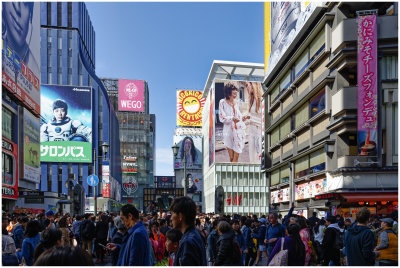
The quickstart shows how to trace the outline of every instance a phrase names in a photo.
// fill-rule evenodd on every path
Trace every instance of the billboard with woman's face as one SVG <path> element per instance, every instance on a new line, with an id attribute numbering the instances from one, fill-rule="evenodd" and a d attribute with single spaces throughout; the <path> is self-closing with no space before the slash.
<path id="1" fill-rule="evenodd" d="M 192 136 L 178 135 L 174 137 L 174 144 L 180 147 L 177 156 L 174 156 L 174 169 L 183 169 L 185 165 L 184 159 L 186 153 L 186 169 L 202 169 L 202 137 L 198 136 Z"/>
<path id="2" fill-rule="evenodd" d="M 214 88 L 214 100 L 215 114 L 214 118 L 215 130 L 215 141 L 214 145 L 215 155 L 215 163 L 231 163 L 260 164 L 262 151 L 261 133 L 262 109 L 262 96 L 264 92 L 260 82 L 237 81 L 226 81 L 215 81 Z"/>

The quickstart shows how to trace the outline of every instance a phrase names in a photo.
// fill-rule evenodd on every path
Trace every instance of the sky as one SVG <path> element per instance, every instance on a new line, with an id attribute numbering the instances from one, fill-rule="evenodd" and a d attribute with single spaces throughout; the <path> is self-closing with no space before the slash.
<path id="1" fill-rule="evenodd" d="M 173 157 L 172 148 L 174 131 L 176 127 L 176 93 L 177 89 L 203 90 L 214 60 L 236 61 L 258 63 L 264 63 L 263 2 L 248 3 L 212 2 L 182 3 L 137 3 L 121 2 L 117 3 L 99 2 L 86 2 L 87 8 L 95 30 L 96 46 L 96 74 L 100 77 L 144 80 L 148 82 L 150 99 L 150 113 L 156 114 L 156 168 L 155 175 L 162 176 L 173 175 Z"/>

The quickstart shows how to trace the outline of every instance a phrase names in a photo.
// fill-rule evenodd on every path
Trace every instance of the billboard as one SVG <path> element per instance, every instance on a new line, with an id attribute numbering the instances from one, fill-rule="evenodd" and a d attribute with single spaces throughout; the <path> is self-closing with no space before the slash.
<path id="1" fill-rule="evenodd" d="M 202 127 L 202 111 L 204 106 L 205 100 L 202 96 L 202 91 L 177 90 L 177 126 L 197 126 Z"/>
<path id="2" fill-rule="evenodd" d="M 2 84 L 37 115 L 40 115 L 40 79 L 41 75 L 40 68 L 41 63 L 40 40 L 40 2 L 21 2 L 17 4 L 10 2 L 2 2 L 3 13 L 2 20 Z"/>
<path id="3" fill-rule="evenodd" d="M 174 188 L 174 176 L 155 176 L 157 185 L 157 188 Z"/>
<path id="4" fill-rule="evenodd" d="M 128 176 L 122 178 L 122 191 L 123 189 L 122 197 L 133 197 L 135 192 L 137 191 L 139 186 L 137 181 L 134 177 L 130 176 Z"/>
<path id="5" fill-rule="evenodd" d="M 41 102 L 40 151 L 40 157 L 42 162 L 83 162 L 90 163 L 92 160 L 92 87 L 72 86 L 46 85 L 41 85 Z"/>
<path id="6" fill-rule="evenodd" d="M 144 81 L 140 80 L 133 80 L 119 79 L 119 88 L 118 99 L 119 111 L 144 111 Z"/>
<path id="7" fill-rule="evenodd" d="M 235 81 L 229 81 L 217 82 L 216 80 L 214 98 L 215 116 L 214 120 L 215 132 L 215 163 L 228 163 L 237 162 L 247 164 L 260 164 L 262 152 L 261 133 L 262 109 L 261 104 L 262 96 L 264 92 L 260 82 Z"/>
<path id="8" fill-rule="evenodd" d="M 271 195 L 271 204 L 283 202 L 286 202 L 290 200 L 289 196 L 290 190 L 289 188 L 284 188 L 286 189 L 281 189 L 276 191 L 272 191 L 270 195 Z"/>
<path id="9" fill-rule="evenodd" d="M 317 195 L 325 193 L 327 190 L 327 183 L 326 179 L 321 179 L 313 181 L 306 183 L 300 184 L 295 186 L 295 200 L 299 200 L 308 198 L 312 198 Z"/>
<path id="10" fill-rule="evenodd" d="M 358 63 L 357 61 L 358 71 L 358 141 L 359 155 L 376 156 L 378 151 L 377 149 L 378 143 L 378 110 L 377 87 L 377 81 L 378 77 L 377 68 L 377 24 L 376 15 L 370 15 L 366 16 L 360 16 L 357 18 L 358 28 Z"/>
<path id="11" fill-rule="evenodd" d="M 214 161 L 215 153 L 214 155 L 215 149 L 215 141 L 214 136 L 215 138 L 214 127 L 214 113 L 215 115 L 214 108 L 214 89 L 212 88 L 209 93 L 210 99 L 209 119 L 209 149 L 209 166 L 211 166 L 214 162 Z"/>
<path id="12" fill-rule="evenodd" d="M 177 156 L 174 156 L 174 169 L 183 169 L 185 165 L 184 158 L 186 152 L 186 169 L 202 169 L 202 137 L 198 136 L 194 136 L 176 135 L 174 138 L 174 144 L 180 147 Z"/>
<path id="13" fill-rule="evenodd" d="M 264 2 L 264 14 L 265 18 L 264 25 L 265 47 L 265 67 L 266 77 L 270 73 L 286 51 L 311 15 L 317 6 L 317 2 Z"/>
<path id="14" fill-rule="evenodd" d="M 187 171 L 186 176 L 188 179 L 188 186 L 187 193 L 198 193 L 203 191 L 203 178 L 202 173 L 201 171 L 197 172 Z M 182 186 L 181 187 L 183 188 L 185 184 L 185 181 L 183 177 L 180 182 Z"/>
<path id="15" fill-rule="evenodd" d="M 111 186 L 110 173 L 110 169 L 109 165 L 103 165 L 102 168 L 102 196 L 110 198 L 111 196 L 110 190 Z"/>
<path id="16" fill-rule="evenodd" d="M 39 133 L 40 125 L 40 120 L 29 112 L 27 109 L 24 109 L 24 126 L 23 130 L 24 144 L 24 171 L 23 178 L 32 182 L 36 183 L 40 183 L 41 168 L 40 167 L 40 131 Z"/>

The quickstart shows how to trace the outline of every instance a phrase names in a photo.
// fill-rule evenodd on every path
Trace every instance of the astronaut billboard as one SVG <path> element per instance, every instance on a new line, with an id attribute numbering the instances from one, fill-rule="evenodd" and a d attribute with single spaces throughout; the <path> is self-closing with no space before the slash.
<path id="1" fill-rule="evenodd" d="M 72 86 L 46 85 L 41 85 L 41 104 L 40 149 L 40 160 L 43 162 L 79 162 L 88 163 L 92 161 L 92 87 Z"/>

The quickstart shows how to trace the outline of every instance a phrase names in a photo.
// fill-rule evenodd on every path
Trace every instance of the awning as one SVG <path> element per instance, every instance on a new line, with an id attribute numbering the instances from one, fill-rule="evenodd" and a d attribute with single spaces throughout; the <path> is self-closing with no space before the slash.
<path id="1" fill-rule="evenodd" d="M 391 201 L 398 201 L 398 193 L 394 193 L 376 192 L 374 193 L 340 193 L 341 196 L 346 199 L 348 203 L 353 203 L 362 201 L 366 202 L 370 202 Z"/>

